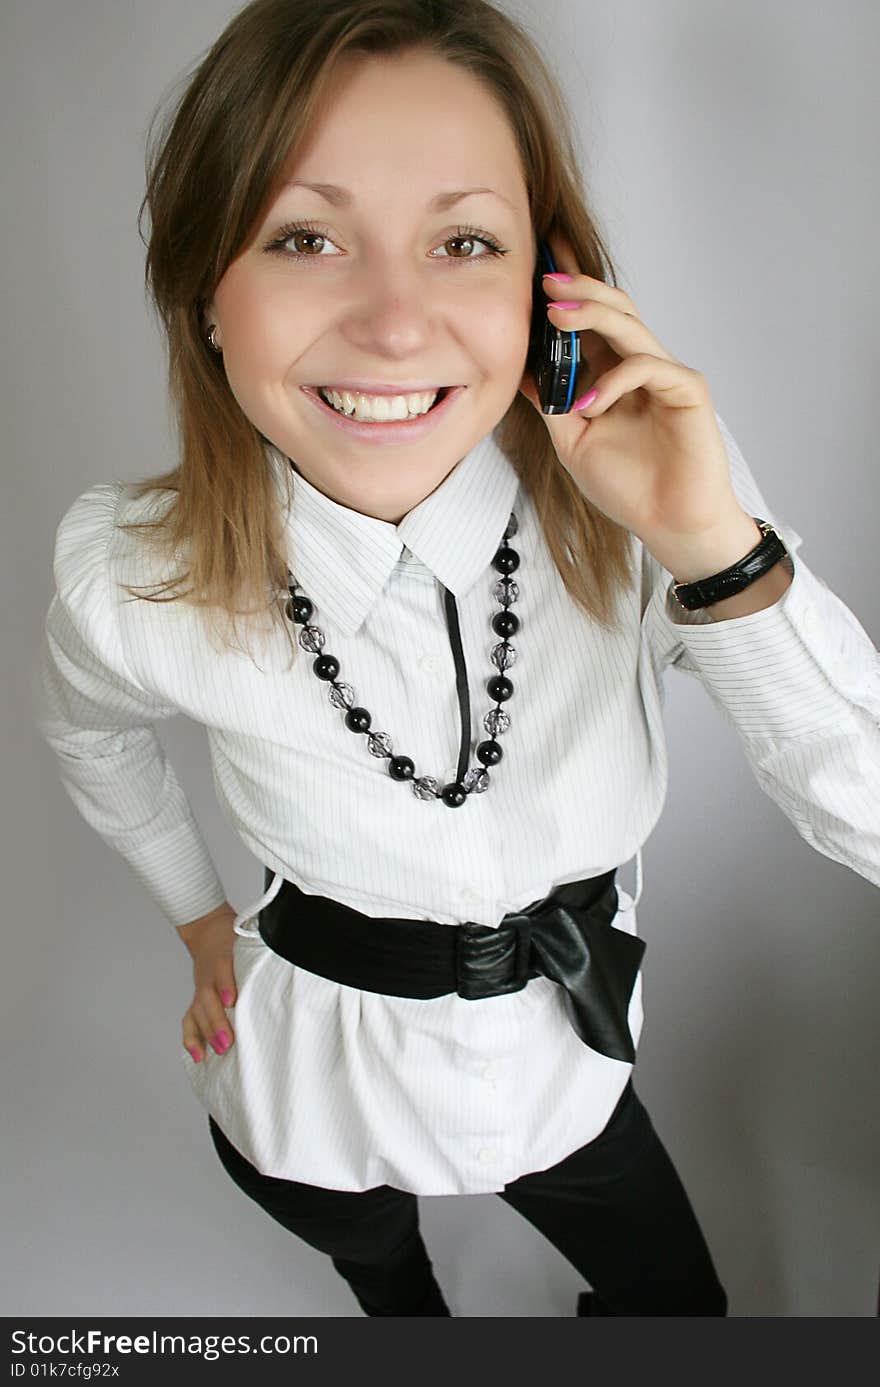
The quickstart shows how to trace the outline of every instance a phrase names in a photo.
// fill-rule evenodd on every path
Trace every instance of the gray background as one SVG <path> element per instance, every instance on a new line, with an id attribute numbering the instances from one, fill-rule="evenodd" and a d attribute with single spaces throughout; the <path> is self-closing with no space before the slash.
<path id="1" fill-rule="evenodd" d="M 346 1317 L 362 1313 L 327 1259 L 276 1225 L 232 1185 L 216 1158 L 179 1060 L 180 1020 L 191 999 L 191 965 L 182 943 L 117 857 L 80 819 L 59 784 L 53 759 L 31 728 L 28 677 L 50 595 L 53 532 L 67 504 L 93 482 L 163 471 L 174 457 L 159 336 L 145 305 L 136 214 L 143 188 L 143 139 L 155 104 L 185 67 L 212 42 L 238 6 L 218 1 L 6 0 L 2 22 L 4 411 L 3 614 L 10 700 L 4 773 L 5 937 L 2 1020 L 5 1212 L 3 1314 L 309 1314 Z M 802 558 L 852 608 L 876 644 L 880 628 L 877 555 L 878 196 L 876 81 L 880 12 L 875 4 L 696 0 L 521 0 L 511 8 L 539 37 L 574 109 L 597 211 L 639 314 L 674 354 L 703 372 L 771 507 L 804 537 Z M 636 1084 L 688 1187 L 730 1297 L 735 1316 L 872 1316 L 877 1309 L 877 891 L 867 880 L 811 850 L 753 780 L 736 738 L 698 684 L 670 670 L 666 682 L 671 767 L 668 805 L 644 852 L 645 1022 Z M 493 1194 L 420 1201 L 426 1241 L 456 1315 L 572 1316 L 581 1279 L 568 1262 Z M 218 814 L 202 729 L 178 718 L 161 729 L 237 907 L 260 892 L 259 868 Z"/>

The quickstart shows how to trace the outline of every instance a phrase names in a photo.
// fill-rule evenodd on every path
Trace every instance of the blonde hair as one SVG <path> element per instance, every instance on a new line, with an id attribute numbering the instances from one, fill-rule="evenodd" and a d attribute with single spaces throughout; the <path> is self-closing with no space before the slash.
<path id="1" fill-rule="evenodd" d="M 291 156 L 305 139 L 314 113 L 340 62 L 351 55 L 426 52 L 458 65 L 483 84 L 507 115 L 525 171 L 533 229 L 539 238 L 556 228 L 563 230 L 583 272 L 617 286 L 613 264 L 582 195 L 582 179 L 563 97 L 533 40 L 516 22 L 484 0 L 254 0 L 237 13 L 189 78 L 155 141 L 148 137 L 146 190 L 138 221 L 148 206 L 151 224 L 144 279 L 167 339 L 169 385 L 180 443 L 180 463 L 171 471 L 133 484 L 135 497 L 154 491 L 169 493 L 156 518 L 126 525 L 185 561 L 182 570 L 145 594 L 129 585 L 127 591 L 148 601 L 187 600 L 237 626 L 236 616 L 267 612 L 290 632 L 278 595 L 287 591 L 287 569 L 277 484 L 263 434 L 248 420 L 229 388 L 221 358 L 207 345 L 204 307 L 232 260 L 247 246 Z M 606 627 L 616 618 L 616 600 L 632 577 L 631 535 L 587 501 L 558 459 L 545 423 L 519 391 L 497 428 L 496 437 L 533 502 L 553 561 L 571 598 L 591 617 Z"/>

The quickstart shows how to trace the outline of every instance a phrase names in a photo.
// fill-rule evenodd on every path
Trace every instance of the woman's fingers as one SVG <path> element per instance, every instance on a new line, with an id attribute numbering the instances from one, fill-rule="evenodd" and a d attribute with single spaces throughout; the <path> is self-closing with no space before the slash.
<path id="1" fill-rule="evenodd" d="M 571 299 L 586 300 L 587 298 L 604 303 L 630 315 L 638 317 L 638 313 L 630 296 L 624 291 L 599 279 L 583 274 L 572 274 L 568 281 L 554 280 L 552 273 L 543 275 L 543 285 L 548 298 L 567 300 Z"/>
<path id="2" fill-rule="evenodd" d="M 198 993 L 192 1005 L 183 1018 L 183 1044 L 197 1064 L 203 1059 L 209 1045 L 219 1056 L 228 1052 L 235 1040 L 234 1031 L 224 1008 L 218 988 L 213 987 Z"/>
<path id="3" fill-rule="evenodd" d="M 237 999 L 237 991 L 233 959 L 229 957 L 221 957 L 217 962 L 216 968 L 215 985 L 224 1007 L 233 1007 Z"/>
<path id="4" fill-rule="evenodd" d="M 610 371 L 603 373 L 596 383 L 597 396 L 590 403 L 579 408 L 577 400 L 573 409 L 580 417 L 588 411 L 592 417 L 600 416 L 619 400 L 640 388 L 659 398 L 670 408 L 691 408 L 698 403 L 702 379 L 697 372 L 679 363 L 645 353 L 639 353 L 628 357 Z"/>
<path id="5" fill-rule="evenodd" d="M 203 1060 L 205 1053 L 204 1043 L 196 1026 L 192 1023 L 188 1013 L 183 1022 L 183 1044 L 195 1063 L 199 1063 Z"/>
<path id="6" fill-rule="evenodd" d="M 561 303 L 572 303 L 571 307 L 562 307 L 553 302 L 548 303 L 547 310 L 553 325 L 564 330 L 591 331 L 603 337 L 621 359 L 637 354 L 648 354 L 670 361 L 675 360 L 639 318 L 621 308 L 595 298 L 586 298 L 582 300 L 562 300 Z"/>
<path id="7" fill-rule="evenodd" d="M 205 1039 L 218 1054 L 224 1054 L 230 1047 L 234 1039 L 232 1028 L 216 987 L 212 987 L 201 1000 L 200 1018 L 202 1026 L 202 1033 Z"/>
<path id="8" fill-rule="evenodd" d="M 234 1033 L 225 1009 L 234 1006 L 237 996 L 234 968 L 234 914 L 229 906 L 222 914 L 207 920 L 192 946 L 195 992 L 193 1001 L 183 1019 L 183 1043 L 197 1064 L 205 1057 L 208 1045 L 219 1055 L 225 1054 L 234 1042 Z"/>

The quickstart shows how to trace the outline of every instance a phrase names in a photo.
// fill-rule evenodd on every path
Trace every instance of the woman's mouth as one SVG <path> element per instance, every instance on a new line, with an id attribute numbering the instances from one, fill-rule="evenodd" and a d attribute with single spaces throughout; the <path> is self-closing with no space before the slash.
<path id="1" fill-rule="evenodd" d="M 319 387 L 303 386 L 301 391 L 313 400 L 324 417 L 355 437 L 378 443 L 403 443 L 416 441 L 434 429 L 446 416 L 466 386 L 442 386 L 432 390 L 394 396 L 365 394 L 361 392 L 335 389 L 331 386 Z"/>
<path id="2" fill-rule="evenodd" d="M 438 387 L 432 390 L 397 394 L 373 394 L 326 386 L 319 389 L 323 399 L 340 413 L 368 422 L 395 422 L 426 414 L 438 400 L 444 397 L 450 387 Z"/>

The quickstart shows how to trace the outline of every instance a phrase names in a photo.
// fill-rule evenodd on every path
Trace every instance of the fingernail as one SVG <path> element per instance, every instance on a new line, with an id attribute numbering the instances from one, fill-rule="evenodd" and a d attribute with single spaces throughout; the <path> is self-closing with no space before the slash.
<path id="1" fill-rule="evenodd" d="M 599 393 L 597 389 L 593 389 L 573 403 L 572 410 L 576 410 L 584 408 L 588 406 L 597 399 Z"/>
<path id="2" fill-rule="evenodd" d="M 545 278 L 562 281 L 570 281 L 574 278 L 572 275 L 561 272 L 555 272 L 551 273 L 545 274 Z"/>
<path id="3" fill-rule="evenodd" d="M 231 1005 L 231 992 L 227 989 L 223 989 L 221 993 L 221 998 L 225 1007 Z"/>
<path id="4" fill-rule="evenodd" d="M 582 306 L 580 302 L 576 301 L 550 301 L 547 306 L 562 309 L 575 309 Z"/>
<path id="5" fill-rule="evenodd" d="M 195 1063 L 201 1062 L 198 1053 L 195 1047 L 186 1046 L 185 1047 Z"/>
<path id="6" fill-rule="evenodd" d="M 229 1042 L 227 1034 L 225 1031 L 220 1031 L 215 1035 L 214 1040 L 215 1046 L 221 1054 L 228 1046 Z"/>

